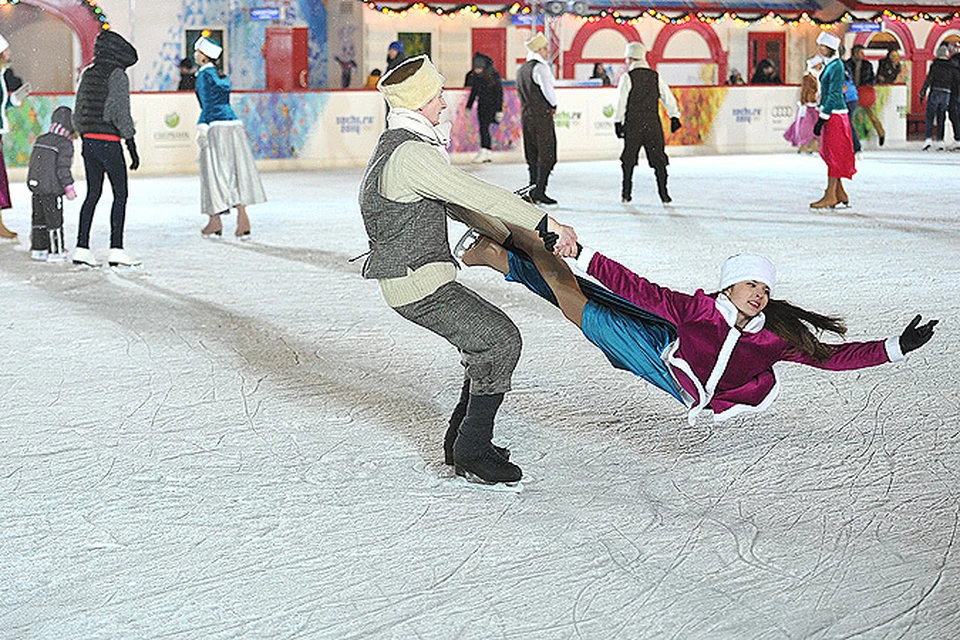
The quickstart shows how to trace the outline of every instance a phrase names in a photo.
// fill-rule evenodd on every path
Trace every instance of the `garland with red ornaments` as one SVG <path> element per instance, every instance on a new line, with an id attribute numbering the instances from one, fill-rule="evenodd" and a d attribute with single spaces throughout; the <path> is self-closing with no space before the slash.
<path id="1" fill-rule="evenodd" d="M 709 24 L 731 21 L 738 24 L 749 24 L 773 22 L 782 25 L 813 24 L 819 26 L 835 26 L 839 24 L 855 22 L 873 22 L 879 24 L 886 20 L 905 22 L 929 21 L 940 25 L 949 24 L 960 17 L 960 11 L 954 10 L 935 15 L 929 12 L 920 12 L 910 15 L 900 14 L 890 10 L 885 10 L 868 17 L 861 17 L 847 12 L 833 20 L 822 20 L 804 12 L 794 16 L 786 16 L 772 11 L 760 14 L 749 12 L 749 17 L 744 17 L 745 12 L 725 12 L 717 14 L 709 14 L 702 12 L 687 12 L 672 14 L 654 9 L 638 9 L 635 14 L 628 9 L 622 8 L 618 10 L 602 10 L 590 15 L 568 14 L 587 22 L 610 18 L 620 23 L 635 22 L 647 17 L 671 24 L 682 24 L 694 20 Z M 510 5 L 489 9 L 474 4 L 446 5 L 417 2 L 401 6 L 391 6 L 374 2 L 366 2 L 367 8 L 387 15 L 402 15 L 413 12 L 449 17 L 465 15 L 500 18 L 510 15 L 530 15 L 531 7 L 516 2 Z"/>

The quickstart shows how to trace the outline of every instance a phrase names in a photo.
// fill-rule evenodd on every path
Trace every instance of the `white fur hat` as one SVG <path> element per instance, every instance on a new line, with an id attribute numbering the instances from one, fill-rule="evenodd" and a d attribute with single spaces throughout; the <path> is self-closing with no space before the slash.
<path id="1" fill-rule="evenodd" d="M 7 50 L 9 47 L 9 43 L 1 34 L 0 36 L 0 53 Z"/>
<path id="2" fill-rule="evenodd" d="M 645 46 L 640 42 L 628 42 L 626 45 L 625 54 L 625 58 L 639 60 L 646 60 L 646 54 L 647 52 Z"/>
<path id="3" fill-rule="evenodd" d="M 840 46 L 841 40 L 836 34 L 824 31 L 819 34 L 816 40 L 816 44 L 826 46 L 835 51 L 838 51 Z"/>
<path id="4" fill-rule="evenodd" d="M 726 259 L 722 265 L 719 289 L 721 290 L 743 281 L 752 280 L 766 284 L 770 289 L 770 296 L 774 296 L 775 284 L 775 266 L 768 258 L 757 254 L 737 254 Z"/>
<path id="5" fill-rule="evenodd" d="M 202 53 L 212 60 L 215 60 L 219 58 L 222 52 L 222 47 L 207 37 L 202 36 L 195 41 L 194 50 Z"/>
<path id="6" fill-rule="evenodd" d="M 543 33 L 537 33 L 526 41 L 525 45 L 529 51 L 536 52 L 543 48 L 548 46 L 548 41 Z"/>
<path id="7" fill-rule="evenodd" d="M 819 76 L 820 72 L 822 68 L 818 69 L 817 67 L 822 67 L 825 61 L 821 56 L 816 55 L 806 60 L 806 73 L 808 73 L 815 76 Z"/>
<path id="8" fill-rule="evenodd" d="M 423 54 L 406 60 L 386 74 L 381 78 L 377 85 L 378 90 L 383 94 L 392 108 L 406 108 L 414 111 L 422 107 L 435 97 L 443 88 L 444 80 L 427 55 Z"/>

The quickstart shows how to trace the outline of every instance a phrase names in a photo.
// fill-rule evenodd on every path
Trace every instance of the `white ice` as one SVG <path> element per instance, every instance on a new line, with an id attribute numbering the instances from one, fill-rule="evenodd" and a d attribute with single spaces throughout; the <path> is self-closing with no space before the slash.
<path id="1" fill-rule="evenodd" d="M 670 166 L 673 207 L 660 206 L 650 169 L 637 167 L 633 205 L 620 205 L 618 162 L 559 163 L 547 191 L 562 203 L 554 216 L 575 226 L 581 239 L 663 285 L 686 291 L 715 288 L 721 260 L 738 251 L 762 252 L 778 264 L 778 295 L 806 307 L 847 318 L 852 341 L 896 336 L 916 313 L 942 321 L 932 342 L 902 362 L 856 372 L 829 373 L 796 365 L 782 366 L 782 395 L 767 413 L 726 422 L 687 424 L 682 407 L 661 392 L 612 367 L 554 307 L 487 269 L 464 269 L 461 280 L 504 309 L 522 329 L 525 349 L 495 434 L 525 471 L 524 491 L 517 496 L 456 486 L 441 463 L 441 439 L 463 375 L 454 348 L 391 312 L 352 259 L 367 248 L 355 198 L 361 169 L 263 174 L 270 202 L 251 209 L 255 241 L 237 243 L 228 217 L 223 241 L 201 240 L 198 180 L 191 176 L 132 177 L 125 248 L 145 263 L 140 270 L 91 269 L 29 260 L 29 195 L 22 183 L 14 184 L 15 209 L 2 219 L 21 234 L 21 244 L 0 246 L 0 452 L 0 638 L 960 638 L 960 558 L 956 555 L 960 503 L 958 180 L 960 154 L 884 150 L 867 152 L 848 188 L 853 208 L 816 212 L 806 206 L 822 194 L 826 169 L 818 157 L 802 155 L 675 157 Z M 496 164 L 466 169 L 510 189 L 523 186 L 525 166 Z M 95 221 L 92 246 L 101 260 L 106 256 L 110 195 L 107 189 Z M 67 237 L 75 238 L 79 200 L 66 205 Z"/>

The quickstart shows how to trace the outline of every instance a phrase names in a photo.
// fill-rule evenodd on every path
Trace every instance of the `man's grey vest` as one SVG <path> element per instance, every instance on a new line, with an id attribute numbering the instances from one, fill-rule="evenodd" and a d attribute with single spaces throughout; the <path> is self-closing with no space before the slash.
<path id="1" fill-rule="evenodd" d="M 457 264 L 450 251 L 448 238 L 446 208 L 443 201 L 424 199 L 410 203 L 397 202 L 383 197 L 379 192 L 380 178 L 389 158 L 403 142 L 422 139 L 412 132 L 402 129 L 386 130 L 380 138 L 362 179 L 359 200 L 361 214 L 369 240 L 370 252 L 363 268 L 363 277 L 374 279 L 396 278 L 408 275 L 408 269 L 416 269 L 430 263 L 445 262 Z"/>
<path id="2" fill-rule="evenodd" d="M 545 98 L 539 85 L 534 82 L 533 75 L 533 69 L 538 64 L 544 64 L 536 60 L 532 59 L 526 61 L 519 69 L 517 75 L 517 86 L 523 113 L 532 114 L 536 114 L 551 113 L 554 107 Z"/>

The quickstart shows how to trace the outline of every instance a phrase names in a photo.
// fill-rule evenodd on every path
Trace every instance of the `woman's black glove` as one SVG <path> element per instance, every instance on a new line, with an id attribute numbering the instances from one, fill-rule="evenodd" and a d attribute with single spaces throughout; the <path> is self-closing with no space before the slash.
<path id="1" fill-rule="evenodd" d="M 547 251 L 552 253 L 559 238 L 558 234 L 548 230 L 548 216 L 545 215 L 538 224 L 536 228 L 539 236 L 542 240 Z"/>
<path id="2" fill-rule="evenodd" d="M 135 139 L 132 137 L 125 140 L 128 152 L 131 158 L 130 170 L 137 170 L 140 164 L 140 160 L 137 151 Z"/>
<path id="3" fill-rule="evenodd" d="M 820 136 L 826 120 L 822 118 L 818 118 L 818 119 L 813 128 L 813 132 L 815 136 Z"/>
<path id="4" fill-rule="evenodd" d="M 922 316 L 918 314 L 907 326 L 899 338 L 900 351 L 904 354 L 917 349 L 925 344 L 933 337 L 934 327 L 940 322 L 936 319 L 932 320 L 923 325 L 919 325 Z"/>
<path id="5" fill-rule="evenodd" d="M 624 130 L 624 124 L 620 122 L 614 122 L 616 138 L 623 139 L 625 135 Z"/>
<path id="6" fill-rule="evenodd" d="M 671 133 L 674 133 L 682 127 L 682 123 L 680 121 L 678 117 L 670 117 L 670 125 Z"/>

